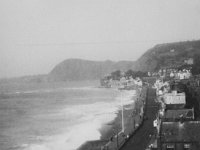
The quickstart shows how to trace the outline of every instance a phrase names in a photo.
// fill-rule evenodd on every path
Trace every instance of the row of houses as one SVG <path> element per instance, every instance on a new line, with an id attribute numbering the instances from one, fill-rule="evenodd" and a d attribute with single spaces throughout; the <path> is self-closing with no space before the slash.
<path id="1" fill-rule="evenodd" d="M 183 79 L 188 79 L 192 76 L 191 72 L 191 68 L 181 69 L 182 70 L 178 69 L 172 68 L 165 69 L 167 68 L 162 68 L 164 69 L 160 69 L 158 72 L 150 73 L 149 71 L 148 75 L 151 76 L 158 76 L 164 78 L 170 78 L 168 79 L 172 78 L 171 79 L 173 78 L 182 80 Z"/>
<path id="2" fill-rule="evenodd" d="M 102 139 L 93 141 L 89 141 L 85 143 L 78 148 L 78 150 L 119 150 L 123 145 L 130 137 L 139 127 L 142 124 L 143 120 L 146 98 L 147 92 L 147 88 L 144 86 L 142 86 L 143 84 L 142 80 L 139 78 L 134 79 L 132 78 L 127 79 L 123 77 L 119 81 L 111 81 L 113 85 L 116 82 L 115 85 L 119 90 L 130 90 L 135 89 L 137 90 L 137 94 L 135 100 L 135 101 L 131 106 L 127 105 L 123 105 L 123 101 L 121 108 L 123 109 L 118 112 L 121 116 L 120 117 L 121 124 L 117 127 L 111 127 L 113 128 L 111 132 L 115 135 L 111 135 L 109 139 Z M 124 113 L 128 113 L 128 115 L 124 115 Z"/>
<path id="3" fill-rule="evenodd" d="M 198 150 L 200 147 L 200 123 L 195 116 L 195 112 L 194 107 L 186 107 L 186 106 L 188 99 L 186 102 L 186 95 L 184 91 L 180 87 L 179 89 L 180 81 L 181 80 L 175 80 L 172 82 L 164 82 L 161 80 L 157 80 L 154 86 L 156 88 L 157 92 L 157 102 L 160 103 L 160 109 L 155 120 L 154 120 L 153 124 L 156 129 L 156 132 L 154 137 L 153 135 L 151 142 L 148 147 L 147 149 L 150 150 Z"/>
<path id="4" fill-rule="evenodd" d="M 191 72 L 192 66 L 194 63 L 194 62 L 193 58 L 185 58 L 184 60 L 179 62 L 175 61 L 174 63 L 171 62 L 166 66 L 159 67 L 161 68 L 156 72 L 148 72 L 148 76 L 157 76 L 165 78 L 169 78 L 184 79 L 189 79 L 191 76 Z"/>
<path id="5" fill-rule="evenodd" d="M 137 86 L 142 87 L 143 83 L 142 80 L 138 77 L 134 79 L 135 78 L 130 77 L 126 78 L 127 77 L 121 77 L 120 80 L 116 80 L 104 78 L 100 80 L 101 84 L 102 87 L 111 88 L 129 89 L 135 89 L 136 87 Z"/>

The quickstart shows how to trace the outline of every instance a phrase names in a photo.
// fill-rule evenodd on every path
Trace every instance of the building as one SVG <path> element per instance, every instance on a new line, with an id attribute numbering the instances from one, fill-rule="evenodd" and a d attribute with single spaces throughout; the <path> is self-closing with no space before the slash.
<path id="1" fill-rule="evenodd" d="M 165 112 L 163 117 L 162 118 L 161 117 L 162 121 L 166 122 L 170 122 L 185 121 L 193 121 L 194 119 L 194 109 L 180 109 L 176 110 L 166 110 L 166 112 Z"/>
<path id="2" fill-rule="evenodd" d="M 193 65 L 194 61 L 193 58 L 189 58 L 189 59 L 184 60 L 184 63 L 189 65 Z"/>
<path id="3" fill-rule="evenodd" d="M 200 121 L 190 121 L 186 122 L 162 122 L 161 125 L 160 134 L 159 132 L 158 146 L 160 150 L 199 150 L 200 144 Z"/>
<path id="4" fill-rule="evenodd" d="M 175 104 L 180 104 L 185 105 L 186 103 L 186 98 L 185 93 L 177 93 L 177 91 L 172 91 L 172 93 L 165 93 L 164 96 L 164 102 L 166 105 L 170 105 L 171 103 L 171 105 L 173 104 L 177 105 Z"/>

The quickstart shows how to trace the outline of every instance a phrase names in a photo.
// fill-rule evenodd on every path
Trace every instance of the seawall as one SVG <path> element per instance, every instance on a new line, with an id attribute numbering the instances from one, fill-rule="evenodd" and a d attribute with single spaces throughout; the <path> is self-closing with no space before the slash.
<path id="1" fill-rule="evenodd" d="M 151 139 L 151 135 L 153 135 L 156 131 L 156 130 L 153 126 L 153 120 L 155 120 L 157 112 L 159 108 L 158 103 L 155 102 L 156 95 L 155 90 L 156 89 L 148 88 L 147 92 L 147 96 L 145 108 L 145 114 L 144 112 L 145 119 L 144 117 L 143 121 L 139 127 L 134 133 L 124 144 L 120 149 L 121 150 L 133 150 L 131 149 L 138 150 L 145 150 L 149 143 Z"/>
<path id="2" fill-rule="evenodd" d="M 128 110 L 124 109 L 124 123 L 125 129 L 124 127 L 124 132 L 120 132 L 122 131 L 121 125 L 121 121 L 122 111 L 119 111 L 116 118 L 113 123 L 113 127 L 109 130 L 112 130 L 104 137 L 100 140 L 94 141 L 89 141 L 81 146 L 78 150 L 113 150 L 120 149 L 129 139 L 140 127 L 143 122 L 144 118 L 144 114 L 146 107 L 145 108 L 147 92 L 147 87 L 143 86 L 145 87 L 139 88 L 137 88 L 137 95 L 135 98 L 135 105 L 134 109 Z M 113 136 L 113 132 L 115 133 Z M 124 108 L 126 107 L 125 105 Z"/>

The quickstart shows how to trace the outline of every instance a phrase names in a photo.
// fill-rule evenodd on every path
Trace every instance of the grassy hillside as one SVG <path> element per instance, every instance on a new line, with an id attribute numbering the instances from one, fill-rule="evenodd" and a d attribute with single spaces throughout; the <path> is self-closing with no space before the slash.
<path id="1" fill-rule="evenodd" d="M 157 70 L 161 67 L 164 67 L 176 64 L 183 64 L 184 60 L 190 58 L 197 58 L 193 60 L 199 60 L 200 56 L 200 40 L 195 41 L 190 41 L 171 43 L 160 44 L 155 46 L 142 55 L 137 61 L 121 61 L 117 62 L 111 61 L 93 61 L 78 59 L 68 59 L 55 66 L 53 70 L 47 75 L 33 76 L 24 77 L 13 79 L 11 79 L 15 81 L 26 82 L 35 82 L 39 83 L 45 81 L 57 81 L 78 80 L 84 80 L 99 79 L 105 75 L 109 74 L 112 72 L 117 70 L 126 71 L 131 69 L 135 71 L 142 71 L 144 72 L 149 71 L 153 71 Z M 196 64 L 196 69 L 197 75 L 200 71 L 200 66 L 199 68 L 200 61 Z M 3 81 L 5 80 L 1 80 L 1 82 Z"/>
<path id="2" fill-rule="evenodd" d="M 171 43 L 161 44 L 157 45 L 150 49 L 140 57 L 137 61 L 135 65 L 135 70 L 148 71 L 153 71 L 159 69 L 160 67 L 169 66 L 175 64 L 179 64 L 183 63 L 185 59 L 190 58 L 194 58 L 194 56 L 199 55 L 200 55 L 200 40 L 196 41 L 190 41 Z"/>
<path id="3" fill-rule="evenodd" d="M 51 71 L 49 75 L 49 79 L 53 81 L 78 80 L 97 79 L 101 78 L 105 75 L 117 70 L 128 71 L 126 70 L 132 69 L 136 71 L 142 71 L 144 72 L 149 71 L 153 71 L 157 70 L 161 67 L 165 67 L 167 66 L 183 64 L 185 59 L 192 58 L 194 58 L 194 56 L 200 55 L 200 40 L 196 41 L 190 41 L 171 43 L 159 44 L 150 49 L 139 58 L 136 62 L 130 61 L 119 61 L 121 62 L 106 61 L 102 62 L 98 61 L 92 61 L 77 59 L 69 59 L 64 61 L 59 64 Z"/>

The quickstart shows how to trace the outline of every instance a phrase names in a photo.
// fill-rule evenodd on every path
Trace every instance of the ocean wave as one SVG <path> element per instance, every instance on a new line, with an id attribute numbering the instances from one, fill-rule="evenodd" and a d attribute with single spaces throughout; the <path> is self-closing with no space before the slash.
<path id="1" fill-rule="evenodd" d="M 44 142 L 37 144 L 25 144 L 23 150 L 74 150 L 78 148 L 80 146 L 87 141 L 92 140 L 96 140 L 100 139 L 101 135 L 99 129 L 104 125 L 114 120 L 117 116 L 116 112 L 118 112 L 122 105 L 125 105 L 134 104 L 134 99 L 132 98 L 136 95 L 136 91 L 122 91 L 113 101 L 103 102 L 98 102 L 90 104 L 84 104 L 67 106 L 65 109 L 61 110 L 56 114 L 65 116 L 69 119 L 72 120 L 71 122 L 62 133 L 48 137 L 44 137 Z"/>
<path id="2" fill-rule="evenodd" d="M 49 89 L 45 89 L 29 90 L 14 91 L 10 92 L 3 92 L 3 94 L 8 95 L 15 95 L 28 94 L 32 94 L 43 93 L 47 93 L 56 92 L 68 90 L 88 90 L 92 91 L 99 90 L 99 89 L 92 86 L 88 86 L 86 87 L 69 87 L 55 88 L 57 89 L 53 88 Z"/>

